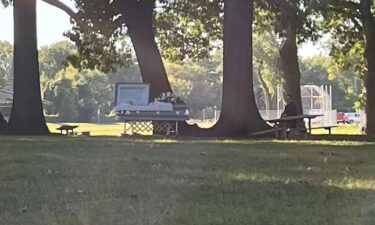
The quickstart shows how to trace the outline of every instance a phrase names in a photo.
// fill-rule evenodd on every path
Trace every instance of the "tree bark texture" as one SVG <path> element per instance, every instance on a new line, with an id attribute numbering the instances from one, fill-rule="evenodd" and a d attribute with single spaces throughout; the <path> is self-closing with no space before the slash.
<path id="1" fill-rule="evenodd" d="M 295 27 L 294 29 L 291 23 L 286 30 L 286 38 L 281 47 L 279 51 L 281 62 L 281 68 L 283 72 L 283 77 L 285 82 L 284 86 L 287 95 L 293 96 L 293 99 L 297 106 L 297 110 L 298 114 L 303 114 L 303 110 L 301 96 L 300 82 L 301 76 L 299 68 L 298 55 L 297 40 Z"/>
<path id="2" fill-rule="evenodd" d="M 224 61 L 223 84 L 223 97 L 220 117 L 216 127 L 218 135 L 231 136 L 242 136 L 250 133 L 268 129 L 269 127 L 261 117 L 257 108 L 254 95 L 253 86 L 252 41 L 252 26 L 253 0 L 242 0 L 240 1 L 226 0 L 224 6 Z"/>
<path id="3" fill-rule="evenodd" d="M 9 128 L 8 132 L 12 134 L 31 135 L 35 135 L 48 134 L 49 132 L 44 118 L 40 87 L 37 43 L 36 14 L 36 0 L 15 0 L 14 3 L 14 86 L 13 103 L 9 123 Z"/>
<path id="4" fill-rule="evenodd" d="M 155 0 L 140 1 L 136 0 L 126 0 L 121 3 L 122 10 L 124 15 L 129 34 L 131 38 L 137 58 L 142 76 L 143 82 L 150 83 L 150 98 L 153 99 L 163 92 L 172 92 L 170 84 L 168 80 L 165 68 L 157 45 L 155 39 L 155 34 L 153 24 L 153 16 L 155 5 Z"/>
<path id="5" fill-rule="evenodd" d="M 367 65 L 367 72 L 365 77 L 366 99 L 366 114 L 367 116 L 366 133 L 370 135 L 375 135 L 375 21 L 374 16 L 371 11 L 371 7 L 372 1 L 370 0 L 361 0 L 361 8 L 363 27 L 364 36 L 366 45 L 365 46 L 365 57 Z"/>
<path id="6" fill-rule="evenodd" d="M 0 110 L 0 134 L 2 134 L 5 130 L 7 127 L 7 122 L 4 118 Z"/>

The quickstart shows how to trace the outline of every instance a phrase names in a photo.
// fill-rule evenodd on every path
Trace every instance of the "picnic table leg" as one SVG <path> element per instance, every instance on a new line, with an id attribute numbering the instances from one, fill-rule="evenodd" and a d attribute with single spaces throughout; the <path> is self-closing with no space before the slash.
<path id="1" fill-rule="evenodd" d="M 284 122 L 283 125 L 283 136 L 286 141 L 287 139 L 287 133 L 286 122 Z"/>
<path id="2" fill-rule="evenodd" d="M 275 138 L 278 139 L 278 129 L 279 131 L 278 127 L 279 129 L 279 125 L 277 122 L 275 125 Z"/>
<path id="3" fill-rule="evenodd" d="M 311 118 L 308 118 L 309 134 L 311 135 L 312 128 L 310 127 L 312 127 L 311 124 Z"/>
<path id="4" fill-rule="evenodd" d="M 128 125 L 127 126 L 127 121 L 124 121 L 124 133 L 122 134 L 127 135 L 128 133 L 129 130 L 130 132 L 131 126 L 130 122 L 131 123 L 130 121 Z"/>
<path id="5" fill-rule="evenodd" d="M 305 126 L 305 121 L 303 118 L 302 121 L 303 126 L 305 129 L 304 139 L 306 140 L 308 138 L 308 134 L 309 135 L 307 130 Z"/>

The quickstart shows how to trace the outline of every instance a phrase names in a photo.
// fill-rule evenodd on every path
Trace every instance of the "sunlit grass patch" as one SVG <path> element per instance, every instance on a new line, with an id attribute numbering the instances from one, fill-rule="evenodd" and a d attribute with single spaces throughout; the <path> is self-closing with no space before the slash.
<path id="1" fill-rule="evenodd" d="M 349 177 L 345 177 L 341 179 L 329 179 L 329 180 L 325 182 L 328 186 L 337 187 L 345 189 L 351 189 L 349 190 L 358 189 L 375 191 L 375 180 L 369 179 L 360 179 Z"/>
<path id="2" fill-rule="evenodd" d="M 358 125 L 343 125 L 341 124 L 337 126 L 339 127 L 333 128 L 332 129 L 332 134 L 341 135 L 358 135 L 362 134 L 361 127 Z M 312 134 L 328 134 L 328 131 L 324 129 L 313 129 L 312 132 Z"/>
<path id="3" fill-rule="evenodd" d="M 308 140 L 272 140 L 269 142 L 280 144 L 299 144 L 318 145 L 337 146 L 360 146 L 375 145 L 375 143 L 373 142 L 369 142 L 349 141 L 339 141 L 319 140 L 312 140 L 314 141 Z"/>
<path id="4" fill-rule="evenodd" d="M 90 132 L 91 137 L 92 136 L 121 136 L 121 135 L 124 131 L 124 124 L 122 123 L 105 124 L 85 123 L 47 123 L 48 127 L 52 133 L 60 133 L 60 131 L 56 129 L 62 125 L 62 124 L 67 125 L 77 126 L 79 127 L 73 130 L 76 132 Z"/>
<path id="5" fill-rule="evenodd" d="M 232 174 L 232 178 L 237 181 L 246 181 L 263 182 L 270 182 L 281 181 L 281 179 L 277 177 L 273 176 L 263 175 L 253 173 L 249 173 L 240 172 Z M 286 179 L 285 181 L 287 181 Z"/>
<path id="6" fill-rule="evenodd" d="M 179 141 L 174 139 L 157 139 L 152 142 L 164 144 L 169 144 L 174 143 L 172 144 L 179 143 Z"/>

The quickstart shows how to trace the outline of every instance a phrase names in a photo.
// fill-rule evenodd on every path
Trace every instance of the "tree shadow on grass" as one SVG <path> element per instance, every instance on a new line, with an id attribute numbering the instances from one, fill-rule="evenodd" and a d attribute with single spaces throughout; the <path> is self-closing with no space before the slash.
<path id="1" fill-rule="evenodd" d="M 181 214 L 169 224 L 320 224 L 374 224 L 375 220 L 374 212 L 375 208 L 375 181 L 373 161 L 374 161 L 373 144 L 323 143 L 310 142 L 302 143 L 281 143 L 234 141 L 220 143 L 224 149 L 218 150 L 208 147 L 212 144 L 207 144 L 205 155 L 206 159 L 202 171 L 201 179 L 207 179 L 206 183 L 198 186 L 186 200 L 186 204 L 177 211 Z M 216 174 L 227 174 L 227 178 L 220 177 Z"/>
<path id="2" fill-rule="evenodd" d="M 315 185 L 303 182 L 297 182 L 285 180 L 264 181 L 260 180 L 244 179 L 239 180 L 234 179 L 226 182 L 213 182 L 197 187 L 189 196 L 185 196 L 185 200 L 178 210 L 179 213 L 170 224 L 246 224 L 252 224 L 256 225 L 267 224 L 283 225 L 292 224 L 327 225 L 344 224 L 363 224 L 367 225 L 374 224 L 375 220 L 375 204 L 370 199 L 374 200 L 375 191 L 363 190 L 352 190 L 334 187 Z"/>
<path id="3" fill-rule="evenodd" d="M 343 144 L 307 142 L 300 143 L 256 141 L 222 141 L 208 140 L 199 142 L 187 141 L 114 141 L 110 139 L 91 140 L 75 139 L 65 139 L 60 143 L 42 143 L 30 149 L 26 141 L 17 150 L 9 151 L 1 156 L 0 203 L 0 220 L 5 224 L 26 224 L 37 225 L 52 224 L 61 225 L 166 224 L 328 224 L 373 224 L 375 211 L 374 200 L 374 175 L 372 144 Z"/>

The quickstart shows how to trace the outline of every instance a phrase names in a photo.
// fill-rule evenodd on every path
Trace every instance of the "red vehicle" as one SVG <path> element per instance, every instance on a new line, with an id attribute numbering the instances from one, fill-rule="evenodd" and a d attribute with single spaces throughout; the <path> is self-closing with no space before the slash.
<path id="1" fill-rule="evenodd" d="M 338 113 L 337 114 L 337 124 L 341 123 L 346 124 L 344 123 L 349 123 L 349 119 L 344 113 L 340 112 Z"/>

